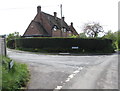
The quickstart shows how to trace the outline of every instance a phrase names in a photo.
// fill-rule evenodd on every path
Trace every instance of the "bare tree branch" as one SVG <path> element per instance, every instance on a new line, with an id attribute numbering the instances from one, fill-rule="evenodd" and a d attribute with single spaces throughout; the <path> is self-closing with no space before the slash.
<path id="1" fill-rule="evenodd" d="M 98 35 L 100 32 L 104 32 L 103 27 L 98 23 L 92 22 L 94 23 L 86 23 L 84 26 L 84 27 L 83 31 L 88 35 L 90 36 L 88 37 L 98 37 Z"/>

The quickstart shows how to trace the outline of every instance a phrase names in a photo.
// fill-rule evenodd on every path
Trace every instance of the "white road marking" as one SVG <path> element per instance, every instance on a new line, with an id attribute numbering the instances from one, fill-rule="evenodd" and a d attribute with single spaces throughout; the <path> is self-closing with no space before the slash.
<path id="1" fill-rule="evenodd" d="M 79 73 L 79 70 L 77 70 L 72 73 L 76 74 Z"/>
<path id="2" fill-rule="evenodd" d="M 60 86 L 58 86 L 53 90 L 56 91 L 60 91 L 58 90 L 62 89 L 63 86 L 64 85 L 71 80 L 73 77 L 83 69 L 83 67 L 78 67 L 77 70 L 76 70 L 70 75 L 68 77 L 65 81 L 66 82 L 61 81 L 62 84 L 64 84 Z"/>
<path id="3" fill-rule="evenodd" d="M 58 90 L 62 88 L 62 86 L 58 86 L 54 89 L 58 89 Z"/>
<path id="4" fill-rule="evenodd" d="M 68 78 L 70 78 L 70 79 L 74 77 L 75 74 L 71 74 L 71 76 L 70 74 Z"/>
<path id="5" fill-rule="evenodd" d="M 68 79 L 64 82 L 66 82 L 70 81 L 70 78 L 66 78 Z"/>

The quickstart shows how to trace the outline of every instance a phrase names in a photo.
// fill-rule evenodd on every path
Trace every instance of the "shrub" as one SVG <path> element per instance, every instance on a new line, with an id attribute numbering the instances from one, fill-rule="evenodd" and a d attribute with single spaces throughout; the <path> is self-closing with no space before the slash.
<path id="1" fill-rule="evenodd" d="M 119 29 L 118 34 L 117 43 L 119 51 L 120 51 L 120 31 Z"/>
<path id="2" fill-rule="evenodd" d="M 108 39 L 103 39 L 99 38 L 95 39 L 91 39 L 77 38 L 20 38 L 22 39 L 17 39 L 15 40 L 16 48 L 23 49 L 29 49 L 27 48 L 31 49 L 29 48 L 40 50 L 44 50 L 48 52 L 113 52 L 114 50 L 113 46 L 112 45 L 112 40 Z M 72 47 L 79 47 L 79 49 L 72 49 Z"/>

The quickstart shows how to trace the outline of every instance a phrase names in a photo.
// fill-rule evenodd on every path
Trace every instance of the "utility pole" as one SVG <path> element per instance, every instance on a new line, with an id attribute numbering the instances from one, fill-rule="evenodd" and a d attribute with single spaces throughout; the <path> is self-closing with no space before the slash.
<path id="1" fill-rule="evenodd" d="M 62 36 L 62 22 L 63 24 L 62 15 L 62 3 L 60 6 L 61 18 L 61 38 Z"/>
<path id="2" fill-rule="evenodd" d="M 62 18 L 62 4 L 60 5 L 61 15 L 61 20 Z"/>

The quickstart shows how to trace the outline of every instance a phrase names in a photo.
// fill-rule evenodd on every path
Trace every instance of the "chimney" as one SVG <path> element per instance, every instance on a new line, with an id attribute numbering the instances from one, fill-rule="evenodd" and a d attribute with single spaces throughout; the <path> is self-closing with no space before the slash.
<path id="1" fill-rule="evenodd" d="M 37 13 L 40 13 L 41 11 L 41 6 L 38 6 L 37 9 Z"/>
<path id="2" fill-rule="evenodd" d="M 54 12 L 54 17 L 56 20 L 57 16 L 57 12 Z"/>
<path id="3" fill-rule="evenodd" d="M 73 22 L 71 22 L 71 26 L 73 26 Z"/>
<path id="4" fill-rule="evenodd" d="M 65 17 L 62 17 L 63 22 L 65 19 Z"/>

